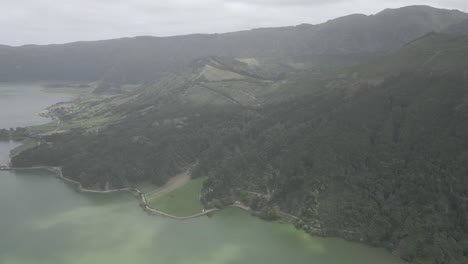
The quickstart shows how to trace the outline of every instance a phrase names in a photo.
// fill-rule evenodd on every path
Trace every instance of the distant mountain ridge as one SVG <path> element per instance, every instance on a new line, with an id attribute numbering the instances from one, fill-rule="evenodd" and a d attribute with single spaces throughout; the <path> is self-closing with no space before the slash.
<path id="1" fill-rule="evenodd" d="M 113 83 L 141 83 L 153 81 L 167 73 L 178 72 L 195 59 L 210 56 L 221 56 L 242 58 L 257 57 L 299 56 L 318 54 L 325 55 L 373 54 L 383 54 L 396 50 L 409 41 L 433 31 L 439 31 L 468 19 L 468 14 L 459 11 L 438 9 L 424 6 L 412 6 L 393 10 L 385 10 L 375 15 L 353 15 L 335 19 L 319 25 L 304 24 L 290 27 L 257 29 L 223 34 L 199 34 L 170 37 L 141 37 L 43 46 L 29 45 L 18 47 L 0 46 L 0 81 L 80 81 L 87 82 L 104 80 Z"/>
<path id="2" fill-rule="evenodd" d="M 468 37 L 468 20 L 464 20 L 463 22 L 453 25 L 443 31 L 443 33 L 456 36 L 463 36 Z"/>
<path id="3" fill-rule="evenodd" d="M 166 75 L 151 83 L 129 91 L 101 97 L 80 98 L 77 102 L 58 104 L 48 110 L 50 114 L 60 120 L 60 128 L 49 126 L 31 129 L 38 131 L 69 131 L 42 137 L 43 143 L 12 158 L 14 167 L 47 165 L 62 167 L 64 176 L 79 181 L 84 187 L 99 189 L 129 187 L 146 181 L 161 185 L 178 173 L 192 167 L 192 177 L 206 177 L 200 198 L 205 208 L 229 206 L 238 201 L 250 206 L 262 218 L 273 220 L 288 214 L 296 227 L 315 235 L 341 237 L 389 249 L 409 263 L 428 264 L 467 264 L 468 259 L 468 38 L 462 37 L 466 25 L 459 12 L 420 7 L 409 7 L 396 10 L 386 10 L 374 16 L 352 15 L 317 26 L 306 25 L 277 29 L 264 29 L 219 35 L 197 35 L 169 38 L 142 38 L 53 46 L 54 52 L 73 53 L 78 58 L 69 64 L 79 69 L 86 60 L 74 47 L 78 46 L 100 58 L 107 58 L 117 50 L 123 55 L 107 61 L 111 70 L 100 69 L 98 64 L 91 66 L 104 72 L 108 81 L 116 78 L 155 77 L 165 71 L 184 68 L 180 73 Z M 366 51 L 363 45 L 380 55 L 356 66 L 352 53 Z M 211 48 L 217 53 L 231 56 L 208 56 L 193 60 L 186 69 L 183 64 L 197 54 L 209 53 Z M 297 36 L 310 41 L 291 42 L 278 36 Z M 192 48 L 180 40 L 192 39 Z M 325 34 L 323 39 L 315 39 L 319 34 Z M 103 54 L 94 49 L 98 44 Z M 403 47 L 392 53 L 395 46 Z M 459 21 L 448 26 L 448 21 Z M 64 60 L 59 55 L 53 60 Z"/>

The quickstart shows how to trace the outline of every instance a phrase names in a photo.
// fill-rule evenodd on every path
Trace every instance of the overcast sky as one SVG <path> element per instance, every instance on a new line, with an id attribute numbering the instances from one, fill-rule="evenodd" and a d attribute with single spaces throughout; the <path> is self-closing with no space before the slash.
<path id="1" fill-rule="evenodd" d="M 408 5 L 421 4 L 444 8 L 468 11 L 468 0 L 322 0 L 0 0 L 1 13 L 0 20 L 1 31 L 0 38 L 0 43 L 9 45 L 63 43 L 81 40 L 93 40 L 126 37 L 142 35 L 165 36 L 195 33 L 220 33 L 262 27 L 294 25 L 304 23 L 317 24 L 334 18 L 353 13 L 374 14 L 386 8 L 394 8 Z"/>

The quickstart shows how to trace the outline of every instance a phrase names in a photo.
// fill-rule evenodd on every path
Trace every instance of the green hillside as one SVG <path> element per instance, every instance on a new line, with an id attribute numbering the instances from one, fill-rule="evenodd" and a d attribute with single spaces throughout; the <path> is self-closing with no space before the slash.
<path id="1" fill-rule="evenodd" d="M 206 208 L 226 206 L 240 200 L 266 219 L 278 219 L 280 211 L 297 217 L 295 226 L 312 234 L 341 237 L 387 248 L 409 262 L 433 264 L 463 264 L 468 262 L 468 80 L 467 39 L 462 35 L 425 33 L 396 52 L 357 66 L 350 66 L 363 57 L 319 57 L 329 62 L 329 66 L 319 67 L 310 60 L 300 60 L 291 56 L 284 58 L 209 56 L 194 60 L 178 74 L 164 74 L 154 82 L 121 94 L 87 98 L 75 102 L 61 110 L 51 112 L 62 120 L 66 132 L 42 137 L 43 144 L 20 153 L 11 160 L 15 166 L 49 165 L 62 167 L 64 175 L 79 181 L 86 187 L 95 188 L 134 186 L 144 182 L 161 186 L 172 176 L 193 167 L 193 178 L 204 178 L 201 200 Z M 400 11 L 413 22 L 414 17 L 407 15 L 424 11 L 424 25 L 434 25 L 426 21 L 440 21 L 437 10 L 424 7 L 412 7 L 397 11 L 387 10 L 374 17 L 353 16 L 326 24 L 333 28 L 343 28 L 342 21 L 376 19 L 393 20 Z"/>
<path id="2" fill-rule="evenodd" d="M 169 73 L 177 73 L 184 69 L 193 60 L 208 56 L 218 56 L 242 58 L 260 57 L 265 58 L 292 57 L 302 57 L 312 55 L 321 55 L 384 54 L 396 50 L 409 41 L 433 31 L 438 31 L 467 19 L 468 15 L 459 11 L 439 9 L 423 6 L 414 6 L 397 9 L 386 10 L 374 16 L 354 15 L 336 19 L 317 25 L 306 24 L 288 27 L 259 29 L 223 34 L 200 34 L 162 38 L 150 37 L 127 38 L 101 41 L 81 42 L 59 45 L 29 45 L 18 47 L 0 46 L 0 81 L 57 81 L 104 82 L 110 85 L 151 82 Z"/>
<path id="3" fill-rule="evenodd" d="M 450 72 L 455 73 L 462 73 L 466 72 L 466 62 L 468 59 L 468 39 L 462 36 L 431 33 L 425 36 L 407 44 L 399 51 L 395 54 L 387 57 L 378 59 L 373 62 L 355 67 L 348 71 L 350 77 L 353 73 L 356 79 L 362 78 L 386 77 L 407 72 L 423 72 L 437 74 L 441 74 Z"/>

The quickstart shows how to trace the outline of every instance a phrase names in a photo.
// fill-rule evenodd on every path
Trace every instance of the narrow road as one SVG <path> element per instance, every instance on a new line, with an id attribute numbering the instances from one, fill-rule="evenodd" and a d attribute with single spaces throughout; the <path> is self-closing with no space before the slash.
<path id="1" fill-rule="evenodd" d="M 145 209 L 146 211 L 156 213 L 159 215 L 165 216 L 173 219 L 182 220 L 187 220 L 196 218 L 204 216 L 209 214 L 221 210 L 217 208 L 210 209 L 194 215 L 185 217 L 180 217 L 171 215 L 155 209 L 150 207 L 147 205 L 146 204 Z"/>
<path id="2" fill-rule="evenodd" d="M 149 206 L 147 195 L 136 188 L 127 188 L 107 190 L 93 190 L 84 188 L 80 182 L 64 177 L 60 167 L 36 166 L 37 167 L 17 168 L 10 168 L 10 170 L 25 170 L 44 169 L 55 173 L 58 178 L 66 182 L 76 185 L 79 191 L 86 193 L 109 194 L 119 192 L 128 192 L 134 195 L 139 200 L 145 211 L 178 220 L 188 220 L 204 216 L 222 209 L 216 208 L 209 209 L 194 215 L 183 217 L 175 216 L 155 209 Z M 190 180 L 190 172 L 189 170 L 174 177 L 171 183 L 169 183 L 149 194 L 152 198 L 161 196 L 161 193 L 165 194 L 173 190 L 172 188 L 176 189 L 186 183 L 187 179 Z M 248 212 L 255 212 L 251 208 L 239 202 L 234 203 L 234 204 L 226 207 L 238 208 Z M 297 217 L 283 212 L 279 212 L 293 218 L 298 219 Z"/>
<path id="3" fill-rule="evenodd" d="M 119 192 L 128 192 L 132 194 L 139 200 L 143 207 L 145 211 L 174 219 L 181 220 L 187 220 L 196 218 L 201 217 L 220 210 L 221 209 L 216 208 L 210 209 L 197 214 L 185 217 L 180 217 L 168 214 L 161 211 L 155 209 L 149 206 L 146 195 L 137 188 L 127 188 L 108 190 L 103 191 L 99 190 L 93 190 L 84 188 L 80 182 L 67 178 L 63 176 L 61 168 L 59 167 L 35 166 L 37 167 L 17 168 L 10 168 L 10 170 L 26 170 L 43 169 L 48 170 L 56 174 L 56 176 L 66 182 L 73 184 L 77 186 L 80 192 L 88 193 L 107 194 Z M 178 179 L 174 181 L 170 184 L 170 188 L 172 188 L 176 185 L 181 184 L 188 176 L 188 180 L 190 180 L 190 174 L 188 171 L 179 175 Z M 164 192 L 168 192 L 165 189 Z M 159 195 L 159 192 L 155 193 Z"/>
<path id="4" fill-rule="evenodd" d="M 423 63 L 422 67 L 424 67 L 428 65 L 430 63 L 442 53 L 443 52 L 439 50 L 437 51 L 429 58 L 428 59 L 428 60 L 424 62 L 426 63 Z"/>
<path id="5" fill-rule="evenodd" d="M 168 181 L 165 185 L 150 192 L 146 194 L 147 198 L 147 199 L 151 200 L 158 197 L 164 196 L 164 195 L 173 191 L 183 186 L 189 182 L 191 178 L 191 172 L 190 170 L 186 170 L 186 171 L 175 176 L 168 180 Z"/>

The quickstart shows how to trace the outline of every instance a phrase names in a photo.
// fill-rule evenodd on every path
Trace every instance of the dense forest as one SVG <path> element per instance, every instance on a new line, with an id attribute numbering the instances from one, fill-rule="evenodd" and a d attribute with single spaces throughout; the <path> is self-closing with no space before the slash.
<path id="1" fill-rule="evenodd" d="M 107 185 L 121 187 L 148 180 L 160 185 L 179 171 L 197 163 L 192 177 L 209 176 L 204 186 L 203 200 L 206 206 L 222 206 L 240 200 L 258 210 L 267 210 L 275 206 L 300 218 L 295 225 L 307 231 L 324 235 L 337 235 L 390 248 L 407 260 L 420 260 L 429 263 L 464 263 L 468 254 L 467 182 L 468 107 L 465 103 L 468 80 L 458 75 L 403 74 L 392 78 L 377 86 L 364 87 L 358 91 L 326 91 L 296 100 L 268 106 L 259 110 L 244 109 L 238 106 L 226 107 L 175 107 L 167 112 L 131 117 L 99 133 L 74 133 L 50 136 L 44 139 L 48 142 L 13 159 L 15 166 L 50 165 L 63 167 L 64 174 L 80 181 L 88 187 L 103 188 Z M 248 195 L 246 191 L 265 194 L 261 197 Z M 175 118 L 169 119 L 172 110 Z"/>
<path id="2" fill-rule="evenodd" d="M 408 44 L 396 53 L 359 65 L 316 71 L 305 69 L 295 71 L 261 59 L 245 61 L 232 58 L 211 57 L 194 61 L 186 72 L 169 76 L 125 94 L 106 98 L 93 104 L 102 112 L 86 112 L 85 118 L 89 119 L 115 115 L 121 118 L 100 128 L 76 128 L 65 133 L 48 135 L 41 138 L 42 144 L 23 152 L 11 160 L 14 166 L 50 165 L 62 167 L 64 175 L 79 181 L 86 187 L 99 189 L 131 186 L 147 180 L 160 185 L 179 172 L 192 167 L 192 177 L 206 177 L 201 199 L 206 208 L 224 206 L 240 201 L 257 211 L 262 218 L 275 219 L 282 212 L 296 216 L 295 226 L 312 234 L 341 237 L 387 248 L 407 261 L 432 264 L 468 263 L 468 71 L 468 40 L 460 34 L 453 36 L 453 29 L 449 35 L 430 33 Z M 62 120 L 70 122 L 80 117 L 80 112 L 59 116 Z"/>
<path id="3" fill-rule="evenodd" d="M 27 138 L 29 135 L 29 133 L 26 128 L 16 127 L 18 128 L 12 129 L 14 128 L 8 129 L 0 129 L 0 140 L 11 140 L 9 139 L 16 140 L 21 140 Z"/>
<path id="4" fill-rule="evenodd" d="M 222 142 L 220 147 L 206 152 L 197 169 L 196 175 L 209 175 L 204 196 L 205 202 L 216 199 L 241 200 L 255 208 L 259 202 L 256 197 L 246 197 L 246 190 L 265 194 L 265 201 L 261 201 L 264 207 L 278 205 L 282 210 L 302 218 L 296 223 L 299 228 L 315 233 L 319 230 L 326 235 L 338 235 L 390 248 L 407 260 L 424 260 L 435 263 L 464 263 L 467 259 L 468 205 L 467 186 L 467 134 L 468 130 L 466 96 L 468 80 L 458 76 L 424 76 L 408 74 L 396 77 L 377 87 L 370 87 L 355 94 L 343 97 L 330 95 L 274 106 L 270 114 Z"/>
<path id="5" fill-rule="evenodd" d="M 0 46 L 0 81 L 76 81 L 83 82 L 102 81 L 112 84 L 141 83 L 151 82 L 164 74 L 178 72 L 186 67 L 192 60 L 207 56 L 250 57 L 273 57 L 295 56 L 299 58 L 318 55 L 383 54 L 396 50 L 406 43 L 431 31 L 440 31 L 447 27 L 468 19 L 468 14 L 459 11 L 438 9 L 426 6 L 412 6 L 399 9 L 388 9 L 376 15 L 353 15 L 335 19 L 319 25 L 306 24 L 288 27 L 258 29 L 222 34 L 199 34 L 161 38 L 157 37 L 140 37 L 101 41 L 79 42 L 67 44 L 42 46 L 30 45 L 19 47 Z"/>

